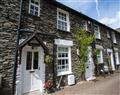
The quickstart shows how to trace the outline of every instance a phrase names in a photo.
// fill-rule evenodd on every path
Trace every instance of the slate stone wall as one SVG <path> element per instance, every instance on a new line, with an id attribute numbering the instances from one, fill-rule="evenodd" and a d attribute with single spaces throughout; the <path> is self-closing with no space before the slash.
<path id="1" fill-rule="evenodd" d="M 74 46 L 72 46 L 71 56 L 72 58 L 72 69 L 73 73 L 75 76 L 77 81 L 80 81 L 81 79 L 80 66 L 79 68 L 78 60 L 77 51 L 76 44 L 73 38 L 74 34 L 78 31 L 79 31 L 80 27 L 82 27 L 83 22 L 87 20 L 83 17 L 80 17 L 74 14 L 69 13 L 70 19 L 70 32 L 59 30 L 57 28 L 57 8 L 54 6 L 50 4 L 43 0 L 41 0 L 40 7 L 41 11 L 40 12 L 40 17 L 34 16 L 28 13 L 29 7 L 29 0 L 25 0 L 27 1 L 24 1 L 23 15 L 22 22 L 22 29 L 25 29 L 29 31 L 29 30 L 34 32 L 47 33 L 51 33 L 57 36 L 56 38 L 67 39 L 72 40 L 74 41 Z M 104 49 L 111 48 L 111 40 L 107 38 L 107 32 L 105 31 L 110 31 L 105 28 L 106 27 L 100 26 L 101 38 L 100 40 L 96 40 L 96 44 L 103 46 Z M 47 39 L 47 44 L 52 50 L 49 51 L 51 51 L 51 55 L 53 55 L 53 44 L 49 41 L 52 40 L 52 42 L 54 42 L 54 40 L 55 38 L 48 38 L 46 37 L 45 39 Z M 52 76 L 52 70 L 49 71 L 48 66 L 46 68 L 46 80 L 50 78 L 47 76 Z M 90 21 L 90 23 L 88 23 L 89 31 L 89 32 L 93 33 L 92 26 L 94 23 Z M 106 56 L 106 51 L 103 51 L 103 56 Z M 45 40 L 43 38 L 43 40 L 44 42 Z M 50 43 L 52 45 L 49 45 Z M 67 78 L 66 75 L 65 77 Z M 48 75 L 48 71 L 49 73 Z M 27 33 L 26 34 L 27 36 Z M 105 62 L 105 59 L 104 60 Z"/>
<path id="2" fill-rule="evenodd" d="M 11 89 L 12 83 L 13 71 L 13 67 L 15 54 L 16 34 L 18 21 L 19 7 L 19 1 L 17 0 L 1 0 L 0 3 L 0 73 L 2 73 L 2 88 L 5 89 Z M 5 92 L 7 93 L 9 93 L 9 94 L 10 95 L 10 94 L 11 93 L 9 92 Z M 0 94 L 2 95 L 6 95 L 5 94 L 4 92 L 4 94 Z"/>
<path id="3" fill-rule="evenodd" d="M 72 59 L 72 70 L 74 75 L 75 75 L 77 82 L 81 80 L 80 68 L 79 67 L 77 53 L 77 47 L 75 42 L 73 38 L 73 36 L 75 33 L 75 32 L 79 31 L 80 27 L 82 26 L 82 22 L 85 20 L 88 20 L 83 17 L 78 17 L 77 15 L 73 14 L 70 13 L 70 32 L 63 31 L 59 30 L 57 30 L 57 8 L 46 1 L 44 0 L 40 0 L 40 15 L 39 17 L 31 15 L 28 13 L 29 7 L 29 0 L 24 0 L 23 4 L 22 17 L 21 29 L 28 30 L 26 31 L 21 32 L 21 39 L 25 38 L 25 39 L 35 32 L 40 33 L 39 36 L 42 40 L 46 42 L 46 44 L 49 49 L 51 55 L 53 56 L 54 47 L 53 49 L 54 39 L 57 38 L 73 40 L 74 44 L 72 47 L 71 55 Z M 2 0 L 0 3 L 0 73 L 2 73 L 3 77 L 3 87 L 11 88 L 12 83 L 13 69 L 13 68 L 15 53 L 16 34 L 18 21 L 19 7 L 20 3 L 19 0 Z M 102 26 L 100 26 L 101 36 L 101 40 L 96 40 L 96 44 L 102 45 L 104 49 L 111 48 L 112 44 L 110 39 L 107 38 L 107 31 L 109 31 L 108 29 Z M 49 65 L 51 66 L 46 65 L 46 80 L 52 77 L 53 77 L 53 64 Z M 120 34 L 117 33 L 116 35 L 118 42 L 117 44 L 113 44 L 115 45 L 113 46 L 119 48 L 119 53 L 120 51 Z M 89 25 L 88 23 L 89 28 L 89 32 L 93 33 L 93 30 L 91 26 L 95 23 L 90 21 Z M 103 55 L 105 58 L 106 54 L 106 51 L 103 51 Z M 67 79 L 66 81 L 67 76 L 65 76 L 65 80 L 67 84 Z M 46 33 L 48 36 L 43 35 Z M 55 36 L 55 37 L 53 36 L 54 34 Z"/>
<path id="4" fill-rule="evenodd" d="M 53 47 L 54 39 L 57 38 L 73 40 L 73 36 L 75 33 L 75 32 L 79 31 L 79 30 L 82 25 L 82 21 L 83 23 L 84 19 L 77 16 L 73 14 L 70 14 L 70 23 L 71 29 L 70 27 L 70 32 L 59 30 L 57 28 L 57 8 L 54 6 L 50 4 L 43 0 L 41 0 L 40 6 L 41 10 L 40 15 L 39 17 L 35 16 L 32 15 L 28 13 L 29 4 L 28 0 L 26 0 L 25 2 L 24 0 L 23 16 L 22 21 L 22 25 L 21 23 L 22 27 L 20 28 L 30 31 L 28 30 L 33 31 L 39 33 L 39 32 L 42 33 L 48 33 L 56 35 L 56 37 L 54 38 L 48 38 L 48 36 L 46 37 L 42 37 L 44 42 L 45 40 L 47 43 L 46 45 L 49 47 L 51 55 L 53 55 Z M 76 79 L 76 80 L 80 80 L 80 76 L 81 76 L 79 72 L 80 72 L 80 69 L 78 65 L 78 64 L 77 60 L 78 61 L 77 57 L 78 59 L 76 52 L 77 52 L 76 50 L 76 46 L 75 42 L 74 42 L 74 46 L 72 46 L 72 51 L 71 55 L 72 59 L 72 70 L 74 75 L 75 73 Z M 49 79 L 49 76 L 53 76 L 52 71 L 51 69 L 50 72 L 48 66 L 46 66 L 46 80 Z M 30 34 L 26 32 L 26 34 L 24 35 L 26 35 Z M 53 65 L 49 66 L 52 67 L 52 66 Z M 40 34 L 39 36 L 41 36 Z M 21 37 L 22 39 L 22 36 Z"/>

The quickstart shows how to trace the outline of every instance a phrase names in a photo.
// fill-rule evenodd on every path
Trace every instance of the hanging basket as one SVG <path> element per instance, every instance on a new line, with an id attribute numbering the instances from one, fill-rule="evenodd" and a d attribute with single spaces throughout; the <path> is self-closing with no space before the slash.
<path id="1" fill-rule="evenodd" d="M 44 62 L 45 64 L 49 64 L 52 63 L 52 56 L 50 54 L 46 54 L 44 58 Z"/>

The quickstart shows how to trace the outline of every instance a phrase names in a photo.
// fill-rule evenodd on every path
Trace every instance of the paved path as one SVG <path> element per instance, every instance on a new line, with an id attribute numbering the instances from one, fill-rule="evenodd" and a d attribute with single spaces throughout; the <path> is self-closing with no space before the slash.
<path id="1" fill-rule="evenodd" d="M 120 95 L 120 73 L 116 73 L 110 76 L 105 77 L 107 78 L 100 77 L 97 79 L 96 80 L 96 81 L 87 82 L 79 83 L 77 85 L 69 87 L 66 87 L 66 88 L 62 90 L 52 94 L 53 95 Z"/>

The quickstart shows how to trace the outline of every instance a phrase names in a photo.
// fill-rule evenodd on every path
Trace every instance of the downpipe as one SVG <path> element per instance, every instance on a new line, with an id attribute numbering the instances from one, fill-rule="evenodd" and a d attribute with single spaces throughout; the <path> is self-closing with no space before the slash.
<path id="1" fill-rule="evenodd" d="M 16 89 L 16 77 L 18 64 L 18 49 L 20 36 L 20 32 L 21 22 L 21 16 L 22 12 L 23 0 L 20 0 L 20 6 L 19 17 L 18 22 L 17 35 L 17 39 L 15 53 L 14 66 L 13 77 L 12 90 L 12 95 L 15 95 Z"/>

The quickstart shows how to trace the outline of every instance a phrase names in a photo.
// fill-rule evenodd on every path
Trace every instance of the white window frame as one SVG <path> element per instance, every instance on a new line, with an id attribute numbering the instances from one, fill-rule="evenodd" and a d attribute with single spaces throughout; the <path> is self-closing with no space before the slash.
<path id="1" fill-rule="evenodd" d="M 87 21 L 83 21 L 83 29 L 87 31 L 88 31 L 88 25 Z"/>
<path id="2" fill-rule="evenodd" d="M 112 35 L 113 43 L 117 43 L 115 32 L 113 32 Z"/>
<path id="3" fill-rule="evenodd" d="M 116 64 L 119 65 L 120 63 L 119 56 L 119 52 L 117 51 L 115 51 L 115 56 Z"/>
<path id="4" fill-rule="evenodd" d="M 36 16 L 40 16 L 40 0 L 39 1 L 39 5 L 32 3 L 31 0 L 29 0 L 29 14 Z M 31 8 L 30 10 L 31 6 L 32 5 L 36 7 L 38 7 L 38 15 L 32 14 L 30 12 Z"/>
<path id="5" fill-rule="evenodd" d="M 57 76 L 65 75 L 70 74 L 72 73 L 71 60 L 71 47 L 69 46 L 58 45 L 57 48 L 57 61 L 59 59 L 58 54 L 58 47 L 63 47 L 68 48 L 68 71 L 59 72 L 59 74 L 57 71 Z M 58 63 L 57 62 L 57 64 L 58 64 Z M 57 69 L 58 69 L 58 68 L 57 67 Z"/>
<path id="6" fill-rule="evenodd" d="M 95 24 L 94 26 L 95 26 L 96 26 L 98 30 L 96 32 L 95 28 L 96 27 L 94 27 L 95 37 L 97 39 L 101 39 L 101 35 L 99 26 Z M 96 37 L 96 33 L 99 33 L 98 37 L 97 35 Z"/>
<path id="7" fill-rule="evenodd" d="M 107 31 L 107 38 L 110 38 L 110 33 L 111 32 Z"/>
<path id="8" fill-rule="evenodd" d="M 59 29 L 65 31 L 70 32 L 70 25 L 69 12 L 63 10 L 59 8 L 57 8 L 57 29 Z M 66 17 L 67 21 L 66 19 L 67 26 L 67 30 L 60 29 L 58 26 L 58 20 L 64 22 L 66 22 L 60 19 L 59 18 L 59 12 L 64 13 L 62 14 L 66 14 Z"/>
<path id="9" fill-rule="evenodd" d="M 96 49 L 100 51 L 100 55 L 97 55 L 97 62 L 99 63 L 103 63 L 103 50 L 101 49 Z M 98 60 L 98 56 L 100 56 L 100 60 Z"/>

